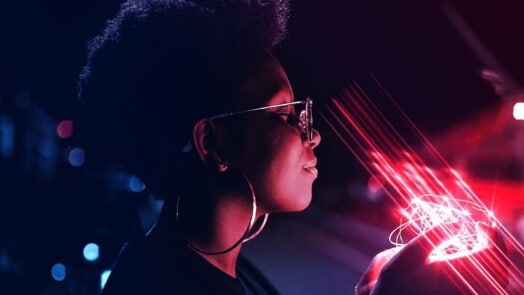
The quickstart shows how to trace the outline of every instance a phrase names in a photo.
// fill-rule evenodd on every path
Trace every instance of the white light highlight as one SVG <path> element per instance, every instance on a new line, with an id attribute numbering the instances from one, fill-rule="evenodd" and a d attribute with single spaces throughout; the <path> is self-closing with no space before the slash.
<path id="1" fill-rule="evenodd" d="M 524 102 L 518 102 L 517 104 L 516 102 L 513 108 L 513 115 L 514 119 L 519 120 L 524 120 Z"/>

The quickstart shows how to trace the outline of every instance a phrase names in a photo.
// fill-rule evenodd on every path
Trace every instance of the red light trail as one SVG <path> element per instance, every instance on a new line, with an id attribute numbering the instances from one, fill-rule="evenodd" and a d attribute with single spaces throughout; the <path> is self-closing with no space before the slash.
<path id="1" fill-rule="evenodd" d="M 520 257 L 524 257 L 523 248 L 496 216 L 495 201 L 490 208 L 486 207 L 458 171 L 452 168 L 375 78 L 374 80 L 380 90 L 380 94 L 398 117 L 392 120 L 383 113 L 377 105 L 359 85 L 355 83 L 340 95 L 332 98 L 321 115 L 344 145 L 373 177 L 383 180 L 383 189 L 399 209 L 400 225 L 390 233 L 390 240 L 393 245 L 399 247 L 436 226 L 442 227 L 448 235 L 433 249 L 427 263 L 444 262 L 450 265 L 456 276 L 460 278 L 460 282 L 455 282 L 465 294 L 522 294 L 524 290 L 524 275 L 501 248 L 495 244 L 492 256 L 479 255 L 490 245 L 489 227 L 499 231 L 508 246 Z M 467 260 L 473 267 L 461 270 L 455 266 L 453 261 L 460 257 Z M 505 269 L 505 264 L 509 264 L 509 287 L 504 278 L 508 276 Z M 399 118 L 402 129 L 402 133 L 398 130 Z"/>

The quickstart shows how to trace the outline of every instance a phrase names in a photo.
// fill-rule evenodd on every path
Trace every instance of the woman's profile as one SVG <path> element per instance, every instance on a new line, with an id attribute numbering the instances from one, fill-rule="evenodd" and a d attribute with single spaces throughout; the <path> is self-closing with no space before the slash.
<path id="1" fill-rule="evenodd" d="M 256 281 L 244 274 L 257 271 L 240 257 L 242 244 L 256 236 L 272 213 L 301 211 L 311 203 L 312 186 L 317 176 L 315 149 L 322 139 L 313 126 L 314 98 L 296 98 L 284 68 L 272 53 L 285 36 L 290 4 L 284 0 L 195 1 L 183 0 L 130 0 L 122 4 L 116 16 L 108 21 L 103 31 L 89 43 L 87 61 L 80 75 L 78 93 L 84 109 L 84 133 L 90 147 L 121 163 L 140 178 L 154 195 L 165 200 L 163 211 L 155 227 L 142 239 L 132 242 L 123 249 L 102 294 L 270 294 L 279 293 L 259 274 Z M 381 290 L 394 290 L 395 279 L 380 283 Z M 417 294 L 419 288 L 403 294 Z"/>

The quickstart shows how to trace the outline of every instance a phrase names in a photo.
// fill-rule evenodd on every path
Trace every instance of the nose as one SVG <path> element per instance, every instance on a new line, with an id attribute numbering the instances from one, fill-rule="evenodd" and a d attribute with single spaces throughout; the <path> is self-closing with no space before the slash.
<path id="1" fill-rule="evenodd" d="M 305 143 L 309 148 L 313 149 L 317 147 L 320 144 L 321 140 L 321 136 L 319 132 L 315 129 L 313 127 L 312 131 L 313 135 L 311 141 L 308 142 L 306 139 Z"/>

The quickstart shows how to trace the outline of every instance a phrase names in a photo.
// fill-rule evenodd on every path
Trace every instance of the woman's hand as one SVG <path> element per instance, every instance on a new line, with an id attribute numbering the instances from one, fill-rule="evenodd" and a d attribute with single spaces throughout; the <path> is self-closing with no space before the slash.
<path id="1" fill-rule="evenodd" d="M 433 248 L 448 235 L 439 227 L 434 228 L 422 236 L 416 238 L 404 246 L 385 250 L 374 257 L 365 273 L 355 288 L 355 294 L 359 295 L 410 294 L 475 294 L 500 294 L 508 282 L 508 263 L 505 245 L 500 232 L 496 229 L 481 225 L 479 226 L 487 235 L 489 243 L 487 248 L 476 253 L 452 260 L 429 262 L 428 257 Z"/>

